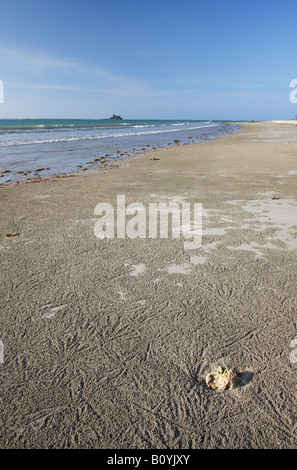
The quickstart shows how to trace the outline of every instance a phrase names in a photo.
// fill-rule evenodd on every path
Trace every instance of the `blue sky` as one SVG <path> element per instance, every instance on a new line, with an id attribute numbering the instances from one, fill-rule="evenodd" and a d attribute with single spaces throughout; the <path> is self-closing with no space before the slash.
<path id="1" fill-rule="evenodd" d="M 103 118 L 115 113 L 129 119 L 228 119 L 232 120 L 257 119 L 291 119 L 297 115 L 297 105 L 290 102 L 290 81 L 297 77 L 297 37 L 296 30 L 297 0 L 202 1 L 198 0 L 114 0 L 110 1 L 94 0 L 10 0 L 0 3 L 0 79 L 4 84 L 4 103 L 0 105 L 0 118 Z"/>

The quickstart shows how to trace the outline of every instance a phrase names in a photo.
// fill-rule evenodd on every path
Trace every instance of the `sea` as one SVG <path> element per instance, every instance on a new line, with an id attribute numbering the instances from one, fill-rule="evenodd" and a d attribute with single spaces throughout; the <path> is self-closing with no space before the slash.
<path id="1" fill-rule="evenodd" d="M 0 184 L 6 184 L 21 181 L 44 178 L 56 175 L 65 175 L 76 174 L 82 171 L 104 171 L 128 159 L 150 150 L 178 145 L 183 145 L 208 141 L 219 136 L 231 134 L 238 130 L 238 125 L 221 121 L 165 120 L 122 120 L 100 119 L 96 120 L 78 119 L 2 119 L 0 123 Z"/>

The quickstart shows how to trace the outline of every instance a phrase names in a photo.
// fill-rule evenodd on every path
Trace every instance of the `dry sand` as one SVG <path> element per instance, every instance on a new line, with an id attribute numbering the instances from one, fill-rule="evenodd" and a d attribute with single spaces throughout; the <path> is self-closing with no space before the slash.
<path id="1" fill-rule="evenodd" d="M 1 395 L 0 418 L 0 444 L 2 448 L 196 449 L 203 448 L 296 448 L 297 370 L 297 345 L 296 242 L 297 222 L 297 128 L 294 124 L 246 123 L 237 134 L 220 138 L 207 143 L 180 146 L 148 153 L 132 160 L 125 167 L 56 181 L 0 188 L 1 208 L 1 312 L 0 337 L 4 350 L 3 361 L 0 365 Z M 203 203 L 203 245 L 197 250 L 183 250 L 184 239 L 130 239 L 98 240 L 94 234 L 94 207 L 102 201 L 115 205 L 117 194 L 125 194 L 127 204 L 174 200 Z M 217 392 L 206 387 L 205 376 L 220 364 L 234 368 L 242 374 L 246 384 L 232 391 Z M 16 237 L 5 238 L 5 233 L 21 233 Z"/>

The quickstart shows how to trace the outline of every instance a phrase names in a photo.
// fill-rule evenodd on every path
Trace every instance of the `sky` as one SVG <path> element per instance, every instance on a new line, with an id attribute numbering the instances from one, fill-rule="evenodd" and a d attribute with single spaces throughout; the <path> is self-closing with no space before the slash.
<path id="1" fill-rule="evenodd" d="M 297 115 L 297 103 L 290 103 L 290 82 L 297 78 L 297 36 L 296 32 L 297 0 L 211 0 L 114 0 L 110 1 L 102 0 L 0 0 L 0 79 L 3 83 L 4 103 L 0 103 L 0 118 L 69 118 L 102 119 L 117 113 L 128 119 L 256 120 L 291 119 Z"/>

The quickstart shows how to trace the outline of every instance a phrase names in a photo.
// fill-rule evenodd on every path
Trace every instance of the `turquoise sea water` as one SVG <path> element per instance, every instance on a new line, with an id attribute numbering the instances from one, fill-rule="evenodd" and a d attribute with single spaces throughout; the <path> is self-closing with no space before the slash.
<path id="1" fill-rule="evenodd" d="M 36 119 L 22 119 L 18 120 L 0 120 L 0 165 L 1 183 L 8 183 L 12 181 L 36 177 L 36 173 L 40 176 L 48 176 L 54 174 L 67 174 L 87 169 L 104 168 L 109 164 L 150 149 L 203 141 L 222 135 L 229 134 L 237 130 L 238 126 L 221 122 L 204 121 L 134 120 L 122 120 Z"/>

